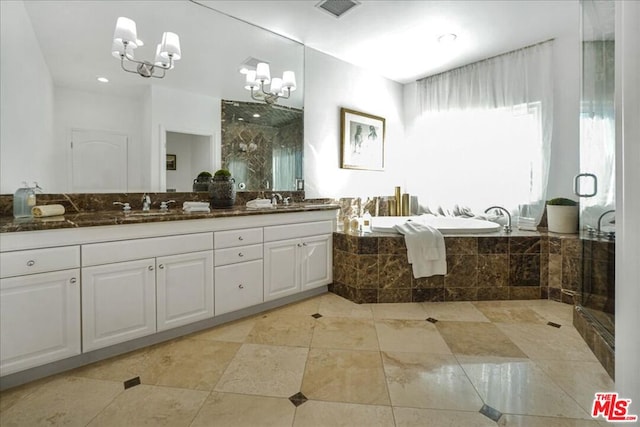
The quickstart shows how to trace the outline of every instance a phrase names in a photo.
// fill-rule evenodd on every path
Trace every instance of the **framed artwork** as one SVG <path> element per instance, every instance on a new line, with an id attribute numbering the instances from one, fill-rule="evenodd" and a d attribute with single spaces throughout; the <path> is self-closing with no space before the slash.
<path id="1" fill-rule="evenodd" d="M 348 169 L 373 170 L 380 171 L 384 170 L 384 149 L 385 127 L 385 119 L 380 117 L 344 108 L 341 108 L 341 168 Z"/>
<path id="2" fill-rule="evenodd" d="M 177 162 L 177 156 L 174 154 L 167 154 L 166 157 L 166 170 L 176 170 Z"/>

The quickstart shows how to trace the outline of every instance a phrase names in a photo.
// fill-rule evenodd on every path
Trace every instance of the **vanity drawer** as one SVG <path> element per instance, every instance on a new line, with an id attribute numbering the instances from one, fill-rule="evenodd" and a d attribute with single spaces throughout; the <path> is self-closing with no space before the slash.
<path id="1" fill-rule="evenodd" d="M 148 258 L 204 251 L 213 249 L 212 233 L 201 233 L 161 237 L 137 239 L 82 245 L 82 263 L 83 267 Z"/>
<path id="2" fill-rule="evenodd" d="M 249 229 L 241 229 L 217 232 L 214 233 L 214 249 L 218 249 L 257 244 L 263 242 L 263 228 L 251 228 Z"/>
<path id="3" fill-rule="evenodd" d="M 215 316 L 259 304 L 263 302 L 263 260 L 255 260 L 247 262 L 218 267 L 215 268 Z"/>
<path id="4" fill-rule="evenodd" d="M 76 268 L 80 267 L 80 246 L 67 246 L 60 247 L 10 252 L 5 252 L 0 254 L 0 277 L 4 278 L 9 277 L 53 271 Z"/>
<path id="5" fill-rule="evenodd" d="M 331 234 L 333 231 L 332 221 L 319 221 L 317 222 L 313 222 L 275 226 L 265 227 L 264 232 L 264 241 L 267 242 L 290 239 L 307 237 L 317 235 Z"/>
<path id="6" fill-rule="evenodd" d="M 258 245 L 242 246 L 233 248 L 219 249 L 215 250 L 215 266 L 219 266 L 260 259 L 263 257 L 263 244 L 256 244 Z"/>

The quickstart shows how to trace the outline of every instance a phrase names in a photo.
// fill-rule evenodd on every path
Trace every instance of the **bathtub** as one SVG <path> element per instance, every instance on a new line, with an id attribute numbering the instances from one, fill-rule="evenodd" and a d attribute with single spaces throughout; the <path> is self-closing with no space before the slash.
<path id="1" fill-rule="evenodd" d="M 477 233 L 487 233 L 501 231 L 502 225 L 493 222 L 471 218 L 455 217 L 435 216 L 426 214 L 418 216 L 398 216 L 394 217 L 390 216 L 372 217 L 372 231 L 376 232 L 391 233 L 398 233 L 394 228 L 395 225 L 399 225 L 409 221 L 429 225 L 439 230 L 443 235 Z"/>

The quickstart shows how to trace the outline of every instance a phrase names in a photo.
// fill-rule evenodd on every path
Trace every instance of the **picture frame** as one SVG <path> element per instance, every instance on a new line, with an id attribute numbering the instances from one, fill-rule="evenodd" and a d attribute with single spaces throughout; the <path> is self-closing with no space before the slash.
<path id="1" fill-rule="evenodd" d="M 385 118 L 345 108 L 341 108 L 341 168 L 346 169 L 352 169 L 382 171 L 384 170 L 384 150 L 385 128 Z"/>
<path id="2" fill-rule="evenodd" d="M 174 154 L 167 154 L 166 157 L 166 170 L 176 170 L 177 166 L 177 156 Z"/>

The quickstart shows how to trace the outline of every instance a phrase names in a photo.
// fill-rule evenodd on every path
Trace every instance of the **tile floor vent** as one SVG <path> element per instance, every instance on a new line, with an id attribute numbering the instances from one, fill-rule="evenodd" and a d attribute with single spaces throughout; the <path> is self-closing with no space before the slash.
<path id="1" fill-rule="evenodd" d="M 337 18 L 341 17 L 341 16 L 354 7 L 360 4 L 358 1 L 352 0 L 322 0 L 315 6 L 322 10 L 328 13 Z"/>

